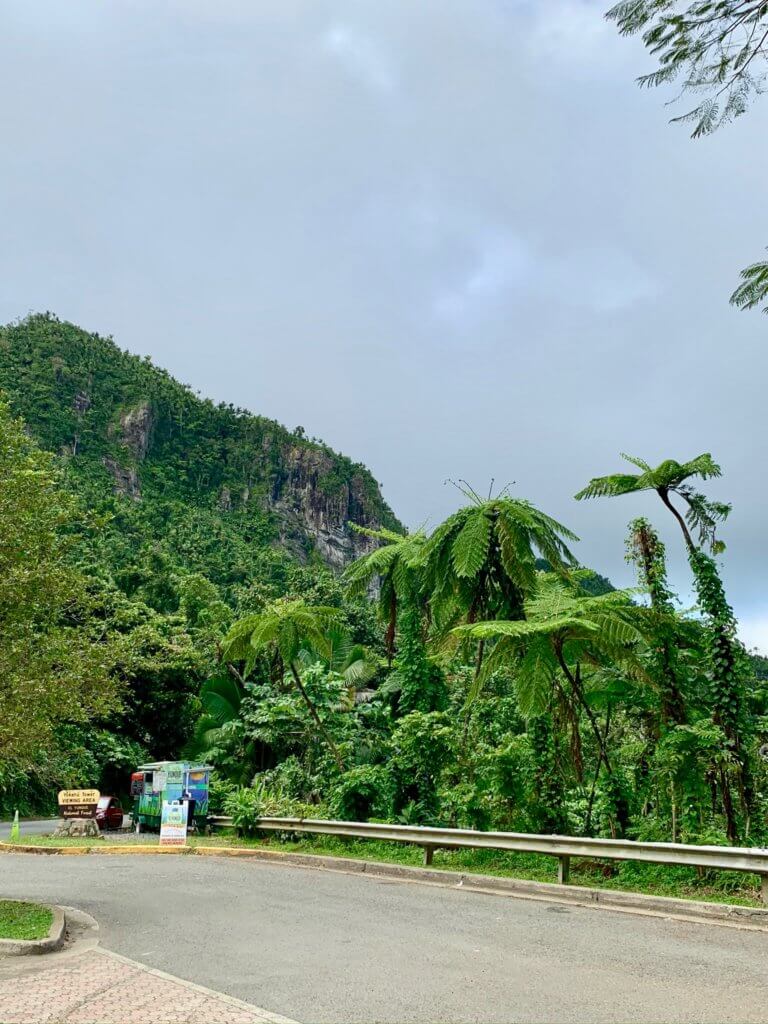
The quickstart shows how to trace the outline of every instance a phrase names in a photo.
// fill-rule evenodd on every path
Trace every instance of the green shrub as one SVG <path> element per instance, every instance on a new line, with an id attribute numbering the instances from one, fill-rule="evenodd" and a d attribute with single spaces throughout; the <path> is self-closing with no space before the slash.
<path id="1" fill-rule="evenodd" d="M 257 828 L 256 822 L 262 814 L 263 798 L 263 787 L 240 787 L 229 794 L 224 801 L 224 807 L 226 814 L 232 818 L 233 825 L 238 835 L 245 836 L 252 836 L 256 834 Z"/>
<path id="2" fill-rule="evenodd" d="M 344 820 L 365 821 L 372 817 L 387 819 L 392 814 L 393 782 L 391 774 L 385 766 L 368 764 L 354 767 L 342 774 L 331 791 L 330 802 L 330 809 L 333 816 Z"/>

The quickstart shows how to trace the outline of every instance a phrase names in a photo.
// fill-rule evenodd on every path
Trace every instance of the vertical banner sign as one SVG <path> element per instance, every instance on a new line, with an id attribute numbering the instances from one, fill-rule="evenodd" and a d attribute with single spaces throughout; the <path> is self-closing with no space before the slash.
<path id="1" fill-rule="evenodd" d="M 182 846 L 186 845 L 188 805 L 188 801 L 163 801 L 161 815 L 160 846 Z"/>

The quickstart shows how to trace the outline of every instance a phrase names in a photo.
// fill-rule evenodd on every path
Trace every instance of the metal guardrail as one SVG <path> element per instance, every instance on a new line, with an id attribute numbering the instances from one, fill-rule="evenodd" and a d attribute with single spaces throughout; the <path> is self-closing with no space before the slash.
<path id="1" fill-rule="evenodd" d="M 481 831 L 430 827 L 283 817 L 265 817 L 258 819 L 257 828 L 265 830 L 314 833 L 353 838 L 376 839 L 418 845 L 424 849 L 424 864 L 430 865 L 434 849 L 475 848 L 534 853 L 552 856 L 558 858 L 558 882 L 568 884 L 570 857 L 624 860 L 745 872 L 760 875 L 762 901 L 768 904 L 768 848 L 745 848 L 645 842 L 570 836 Z M 210 819 L 214 828 L 232 827 L 232 818 L 215 816 Z"/>

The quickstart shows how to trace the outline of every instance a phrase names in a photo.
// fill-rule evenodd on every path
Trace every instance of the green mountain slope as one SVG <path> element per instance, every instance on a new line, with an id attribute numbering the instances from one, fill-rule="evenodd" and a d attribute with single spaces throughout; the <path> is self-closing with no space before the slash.
<path id="1" fill-rule="evenodd" d="M 399 527 L 369 470 L 323 445 L 247 411 L 201 399 L 150 361 L 120 350 L 113 342 L 44 313 L 0 329 L 0 387 L 40 445 L 59 454 L 67 481 L 96 509 L 111 516 L 103 557 L 117 568 L 129 561 L 129 553 L 155 539 L 188 569 L 201 571 L 223 587 L 257 578 L 259 560 L 279 558 L 324 563 L 338 569 L 367 549 L 368 540 L 349 530 L 348 521 L 374 527 Z"/>

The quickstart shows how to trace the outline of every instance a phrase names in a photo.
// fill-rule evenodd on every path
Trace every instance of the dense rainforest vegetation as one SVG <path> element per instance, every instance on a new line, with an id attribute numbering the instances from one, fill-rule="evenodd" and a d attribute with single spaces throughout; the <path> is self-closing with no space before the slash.
<path id="1" fill-rule="evenodd" d="M 0 725 L 0 805 L 3 811 L 41 809 L 60 785 L 96 784 L 120 793 L 135 762 L 185 753 L 208 760 L 219 769 L 215 798 L 246 832 L 264 811 L 458 826 L 708 842 L 765 842 L 768 780 L 760 749 L 768 738 L 768 674 L 765 661 L 743 650 L 719 574 L 724 547 L 717 533 L 730 509 L 701 490 L 721 470 L 710 455 L 655 466 L 630 457 L 628 470 L 586 481 L 578 500 L 620 498 L 615 514 L 631 516 L 634 493 L 655 491 L 659 517 L 672 517 L 688 560 L 698 608 L 682 612 L 667 579 L 665 550 L 653 522 L 635 517 L 628 525 L 626 556 L 637 572 L 637 589 L 623 593 L 577 563 L 574 534 L 529 501 L 506 492 L 484 499 L 463 484 L 463 506 L 430 533 L 408 533 L 395 521 L 368 472 L 303 436 L 242 412 L 208 404 L 147 363 L 50 316 L 36 316 L 0 331 Z"/>
<path id="2" fill-rule="evenodd" d="M 188 741 L 200 712 L 199 687 L 216 672 L 222 632 L 234 619 L 286 594 L 340 602 L 340 587 L 333 572 L 371 544 L 347 526 L 348 521 L 399 528 L 369 471 L 303 434 L 239 409 L 203 400 L 148 361 L 121 351 L 113 342 L 43 314 L 0 328 L 0 462 L 0 558 L 4 570 L 0 588 L 0 813 L 48 808 L 57 788 L 99 780 L 105 791 L 122 791 L 136 758 L 177 756 Z M 65 660 L 58 645 L 70 644 Z"/>

